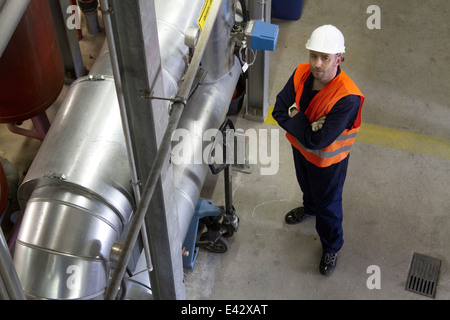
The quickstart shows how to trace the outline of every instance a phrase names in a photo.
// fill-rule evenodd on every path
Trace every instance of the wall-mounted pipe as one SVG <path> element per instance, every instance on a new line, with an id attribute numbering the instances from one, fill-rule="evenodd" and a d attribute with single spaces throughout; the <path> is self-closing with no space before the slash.
<path id="1" fill-rule="evenodd" d="M 98 0 L 78 0 L 78 4 L 80 8 L 84 15 L 87 29 L 90 34 L 94 35 L 98 33 L 99 33 L 98 12 Z"/>
<path id="2" fill-rule="evenodd" d="M 0 57 L 1 57 L 12 36 L 14 32 L 29 4 L 31 0 L 0 0 L 0 31 L 1 29 L 0 38 Z"/>

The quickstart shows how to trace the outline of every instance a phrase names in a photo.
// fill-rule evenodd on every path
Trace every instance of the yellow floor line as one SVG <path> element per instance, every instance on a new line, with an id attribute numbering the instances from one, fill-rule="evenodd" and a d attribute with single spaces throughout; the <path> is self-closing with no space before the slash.
<path id="1" fill-rule="evenodd" d="M 383 127 L 367 123 L 363 123 L 357 137 L 357 142 L 365 143 L 399 150 L 443 159 L 450 160 L 450 140 L 442 138 L 413 133 L 405 131 Z M 270 106 L 268 113 L 265 120 L 265 124 L 278 125 L 272 116 L 273 106 Z"/>
<path id="2" fill-rule="evenodd" d="M 263 123 L 268 124 L 269 124 L 273 125 L 278 126 L 278 124 L 272 116 L 272 111 L 273 113 L 274 106 L 269 106 L 268 112 L 266 116 L 265 122 Z"/>

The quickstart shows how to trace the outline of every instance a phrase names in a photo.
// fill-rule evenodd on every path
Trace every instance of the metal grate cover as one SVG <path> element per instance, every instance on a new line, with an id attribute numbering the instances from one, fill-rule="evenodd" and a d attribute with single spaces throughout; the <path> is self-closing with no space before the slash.
<path id="1" fill-rule="evenodd" d="M 406 290 L 423 295 L 429 297 L 434 298 L 436 293 L 437 285 L 438 280 L 440 271 L 441 261 L 435 258 L 416 253 L 414 252 L 408 276 L 406 283 Z"/>

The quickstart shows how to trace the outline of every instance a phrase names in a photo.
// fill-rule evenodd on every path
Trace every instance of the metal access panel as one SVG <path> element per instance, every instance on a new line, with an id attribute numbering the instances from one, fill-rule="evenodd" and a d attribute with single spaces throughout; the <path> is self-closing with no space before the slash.
<path id="1" fill-rule="evenodd" d="M 435 258 L 424 255 L 418 253 L 414 253 L 411 263 L 409 272 L 408 277 L 406 283 L 406 290 L 423 295 L 429 297 L 433 298 L 435 297 L 438 281 L 440 271 L 441 261 Z"/>

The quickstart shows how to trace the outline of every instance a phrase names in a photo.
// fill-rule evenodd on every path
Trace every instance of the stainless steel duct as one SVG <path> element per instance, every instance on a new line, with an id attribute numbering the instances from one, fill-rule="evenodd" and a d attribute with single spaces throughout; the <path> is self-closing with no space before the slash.
<path id="1" fill-rule="evenodd" d="M 14 262 L 25 292 L 29 298 L 60 299 L 88 299 L 102 296 L 108 280 L 108 268 L 109 252 L 113 244 L 125 229 L 134 209 L 134 203 L 130 182 L 130 172 L 124 140 L 118 104 L 108 50 L 103 50 L 89 76 L 79 79 L 73 83 L 23 183 L 19 189 L 19 199 L 25 209 L 23 221 L 16 243 Z"/>
<path id="2" fill-rule="evenodd" d="M 218 129 L 225 119 L 232 97 L 235 88 L 240 75 L 240 64 L 236 58 L 233 68 L 220 80 L 213 82 L 207 82 L 200 85 L 187 104 L 178 128 L 187 130 L 191 134 L 192 142 L 191 154 L 186 157 L 193 160 L 188 163 L 183 165 L 174 165 L 174 182 L 176 189 L 176 200 L 181 234 L 185 239 L 203 185 L 207 174 L 209 170 L 207 162 L 196 163 L 194 157 L 204 159 L 203 154 L 209 152 L 212 145 L 211 137 L 203 136 L 204 131 L 211 129 Z M 202 133 L 199 136 L 194 134 L 196 132 Z"/>
<path id="3" fill-rule="evenodd" d="M 216 21 L 213 31 L 212 37 L 211 37 L 202 60 L 202 65 L 208 72 L 206 78 L 210 81 L 215 81 L 223 78 L 234 65 L 234 43 L 230 36 L 231 29 L 234 23 L 234 12 L 232 4 L 232 1 L 224 1 L 223 6 Z"/>
<path id="4" fill-rule="evenodd" d="M 24 209 L 24 217 L 15 248 L 14 263 L 27 298 L 50 299 L 89 299 L 102 298 L 109 276 L 109 253 L 114 242 L 125 232 L 136 205 L 132 196 L 131 177 L 118 103 L 107 45 L 94 65 L 89 76 L 79 79 L 73 83 L 19 191 L 19 198 Z M 204 1 L 161 0 L 156 2 L 165 87 L 169 98 L 178 92 L 178 84 L 185 71 L 188 49 L 184 44 L 184 33 L 187 27 L 195 24 Z M 214 78 L 201 83 L 190 99 L 182 116 L 180 127 L 193 131 L 193 125 L 200 125 L 202 130 L 218 128 L 224 119 L 240 73 L 239 63 L 225 63 L 213 72 Z M 181 235 L 185 238 L 208 168 L 206 164 L 174 166 L 174 171 Z M 220 27 L 215 35 L 231 45 L 228 41 L 230 24 L 229 15 L 224 14 L 220 24 L 227 27 L 226 33 Z M 225 1 L 224 12 L 231 12 L 231 1 Z M 212 50 L 208 55 L 223 57 L 223 53 Z M 186 23 L 186 16 L 192 21 Z M 226 59 L 234 60 L 225 54 Z M 227 52 L 233 52 L 227 46 Z"/>
<path id="5" fill-rule="evenodd" d="M 207 73 L 205 80 L 199 86 L 187 103 L 178 127 L 190 133 L 192 145 L 191 154 L 186 156 L 189 161 L 183 165 L 174 165 L 174 182 L 176 189 L 176 198 L 181 235 L 185 238 L 190 223 L 208 171 L 208 165 L 204 160 L 203 154 L 209 152 L 212 145 L 211 137 L 203 137 L 203 133 L 211 129 L 218 129 L 224 120 L 240 75 L 240 64 L 233 54 L 233 44 L 229 36 L 234 20 L 234 15 L 231 1 L 224 1 L 223 6 L 217 19 L 202 61 L 202 66 L 206 69 Z M 200 157 L 202 162 L 198 163 Z"/>
<path id="6" fill-rule="evenodd" d="M 155 6 L 157 18 L 158 31 L 165 91 L 165 97 L 175 97 L 179 89 L 179 82 L 187 68 L 189 49 L 185 44 L 185 39 L 187 28 L 198 28 L 197 23 L 201 13 L 203 5 L 205 1 L 197 0 L 192 1 L 178 0 L 155 0 Z"/>

